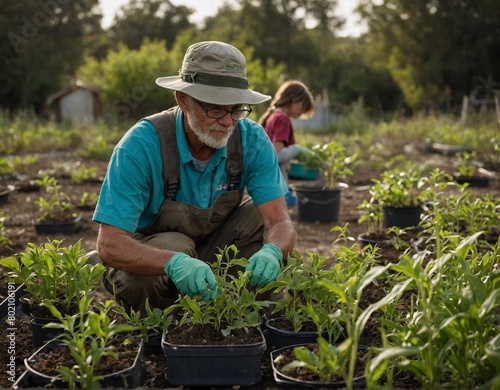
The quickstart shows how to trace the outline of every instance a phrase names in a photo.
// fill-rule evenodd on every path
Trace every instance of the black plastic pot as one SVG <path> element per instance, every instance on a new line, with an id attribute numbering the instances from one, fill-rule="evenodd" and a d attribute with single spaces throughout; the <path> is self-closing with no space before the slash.
<path id="1" fill-rule="evenodd" d="M 45 343 L 54 339 L 63 333 L 62 329 L 45 328 L 45 325 L 55 322 L 56 323 L 60 322 L 57 318 L 53 317 L 37 317 L 30 313 L 31 321 L 31 328 L 32 332 L 33 342 L 35 346 L 41 346 Z"/>
<path id="2" fill-rule="evenodd" d="M 40 235 L 49 234 L 70 234 L 74 233 L 80 229 L 82 225 L 82 218 L 83 217 L 79 216 L 71 221 L 67 221 L 63 222 L 53 221 L 35 222 L 34 224 L 36 233 Z"/>
<path id="3" fill-rule="evenodd" d="M 39 372 L 32 367 L 33 362 L 35 361 L 40 353 L 45 352 L 53 351 L 59 348 L 68 348 L 61 341 L 53 340 L 44 345 L 35 352 L 29 358 L 25 359 L 26 372 L 19 378 L 17 383 L 19 387 L 44 387 L 51 384 L 58 388 L 67 388 L 68 384 L 62 381 L 60 377 L 49 376 Z M 142 342 L 139 342 L 139 349 L 133 365 L 126 369 L 117 372 L 104 375 L 100 383 L 101 387 L 135 388 L 141 386 L 142 382 L 142 375 L 143 357 L 144 351 Z"/>
<path id="4" fill-rule="evenodd" d="M 28 294 L 23 294 L 19 299 L 19 301 L 22 313 L 27 314 L 25 315 L 30 315 L 32 311 L 32 306 L 33 304 L 30 298 L 30 295 Z"/>
<path id="5" fill-rule="evenodd" d="M 286 319 L 281 317 L 266 319 L 265 324 L 268 333 L 267 338 L 271 347 L 280 348 L 292 345 L 307 343 L 317 343 L 318 331 L 292 331 L 281 329 L 279 323 L 285 321 L 289 321 Z M 324 332 L 322 335 L 326 340 L 328 337 L 328 333 Z M 311 323 L 314 325 L 314 321 L 308 321 Z"/>
<path id="6" fill-rule="evenodd" d="M 163 352 L 163 350 L 161 342 L 162 340 L 162 334 L 149 334 L 146 340 L 143 341 L 144 345 L 144 352 L 146 356 L 154 354 L 156 355 L 164 353 Z"/>
<path id="7" fill-rule="evenodd" d="M 1 190 L 0 191 L 0 204 L 5 203 L 7 203 L 9 199 L 10 193 L 13 191 L 10 189 L 3 189 Z"/>
<path id="8" fill-rule="evenodd" d="M 7 296 L 0 304 L 0 319 L 5 319 L 10 316 L 14 316 L 20 305 L 19 299 L 24 293 L 24 284 L 19 285 L 17 286 L 13 284 L 7 284 Z"/>
<path id="9" fill-rule="evenodd" d="M 487 177 L 467 177 L 457 176 L 453 178 L 457 183 L 463 185 L 463 184 L 467 184 L 471 187 L 487 187 L 489 184 L 489 178 Z"/>
<path id="10" fill-rule="evenodd" d="M 265 337 L 259 329 L 263 340 L 254 344 L 220 345 L 179 345 L 166 342 L 165 332 L 162 339 L 162 347 L 167 360 L 167 379 L 170 384 L 182 386 L 241 386 L 257 384 L 261 379 L 261 365 L 262 355 L 266 348 Z"/>
<path id="11" fill-rule="evenodd" d="M 421 218 L 422 208 L 419 204 L 418 206 L 401 207 L 383 206 L 384 220 L 384 224 L 385 228 L 394 227 L 404 228 L 415 227 L 419 225 Z"/>
<path id="12" fill-rule="evenodd" d="M 342 389 L 347 387 L 345 381 L 327 382 L 317 382 L 300 380 L 287 375 L 279 371 L 278 367 L 275 363 L 275 359 L 277 358 L 286 351 L 293 350 L 295 347 L 312 345 L 310 342 L 305 344 L 298 344 L 276 349 L 270 353 L 274 379 L 278 385 L 295 389 L 309 388 L 318 389 Z M 364 376 L 354 378 L 353 388 L 366 388 L 366 381 Z M 367 346 L 359 346 L 357 350 L 363 351 L 367 351 Z"/>
<path id="13" fill-rule="evenodd" d="M 298 217 L 299 221 L 308 222 L 315 222 L 326 223 L 338 221 L 341 196 L 343 188 L 319 188 L 295 187 L 295 191 L 297 196 L 298 212 Z"/>

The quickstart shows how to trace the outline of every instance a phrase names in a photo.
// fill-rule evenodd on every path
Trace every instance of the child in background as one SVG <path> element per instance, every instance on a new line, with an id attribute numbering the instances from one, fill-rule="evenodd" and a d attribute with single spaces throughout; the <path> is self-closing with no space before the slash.
<path id="1" fill-rule="evenodd" d="M 294 133 L 291 118 L 300 118 L 304 119 L 310 117 L 314 112 L 314 101 L 311 93 L 307 87 L 301 82 L 297 80 L 291 80 L 282 84 L 272 100 L 269 107 L 259 120 L 259 122 L 264 128 L 275 148 L 277 153 L 279 165 L 284 178 L 288 184 L 288 172 L 290 168 L 290 161 L 301 154 L 311 152 L 308 148 L 295 143 Z M 297 202 L 289 187 L 289 192 L 285 197 L 288 206 L 293 206 Z"/>

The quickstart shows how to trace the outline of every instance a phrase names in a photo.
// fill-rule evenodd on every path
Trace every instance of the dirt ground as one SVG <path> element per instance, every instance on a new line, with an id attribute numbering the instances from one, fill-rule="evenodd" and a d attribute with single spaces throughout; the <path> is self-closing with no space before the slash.
<path id="1" fill-rule="evenodd" d="M 40 171 L 48 172 L 56 177 L 64 192 L 70 196 L 75 204 L 79 204 L 81 198 L 84 193 L 98 193 L 101 185 L 100 179 L 105 176 L 106 162 L 95 160 L 87 160 L 83 162 L 74 156 L 57 154 L 46 156 L 38 161 L 36 167 L 31 168 L 32 174 L 18 176 L 20 180 L 8 180 L 8 184 L 14 191 L 10 193 L 7 201 L 0 203 L 0 209 L 7 218 L 5 222 L 5 234 L 12 242 L 13 250 L 0 249 L 0 256 L 4 256 L 24 250 L 28 241 L 38 244 L 55 239 L 62 239 L 68 246 L 81 239 L 84 250 L 91 250 L 95 248 L 95 241 L 98 230 L 98 224 L 92 221 L 93 209 L 88 207 L 75 209 L 82 217 L 82 226 L 76 233 L 68 235 L 38 235 L 33 224 L 38 215 L 38 207 L 35 201 L 41 196 L 45 196 L 42 190 L 28 185 L 30 176 Z M 359 213 L 356 207 L 368 194 L 369 177 L 364 174 L 364 178 L 342 192 L 339 221 L 330 223 L 312 223 L 299 221 L 297 205 L 288 208 L 291 217 L 297 231 L 297 249 L 304 254 L 308 251 L 330 256 L 331 246 L 335 236 L 330 231 L 334 225 L 342 225 L 348 222 L 354 237 L 360 231 L 361 227 L 356 226 Z M 70 177 L 71 170 L 76 168 L 79 164 L 97 168 L 97 180 L 77 184 L 73 183 Z M 314 185 L 316 181 L 306 180 L 291 180 L 289 185 Z"/>

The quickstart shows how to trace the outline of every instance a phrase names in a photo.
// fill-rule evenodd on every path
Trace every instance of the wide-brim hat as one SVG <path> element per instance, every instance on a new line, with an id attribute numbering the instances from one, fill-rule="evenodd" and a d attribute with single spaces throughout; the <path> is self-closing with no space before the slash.
<path id="1" fill-rule="evenodd" d="M 200 101 L 220 105 L 249 104 L 259 104 L 270 100 L 271 96 L 265 95 L 250 89 L 246 75 L 246 60 L 243 54 L 236 48 L 226 43 L 217 41 L 206 41 L 193 44 L 187 50 L 178 76 L 158 77 L 155 84 L 168 89 L 183 92 Z"/>

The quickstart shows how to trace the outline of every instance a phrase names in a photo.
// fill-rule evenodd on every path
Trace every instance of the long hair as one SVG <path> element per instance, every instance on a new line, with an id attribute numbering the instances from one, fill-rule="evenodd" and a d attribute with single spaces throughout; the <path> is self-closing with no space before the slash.
<path id="1" fill-rule="evenodd" d="M 265 126 L 268 118 L 275 109 L 289 106 L 294 103 L 298 102 L 302 102 L 303 111 L 299 118 L 309 118 L 314 112 L 314 100 L 310 91 L 301 81 L 295 80 L 289 80 L 282 84 L 271 101 L 270 105 L 264 114 L 260 118 L 258 122 L 260 125 Z"/>

